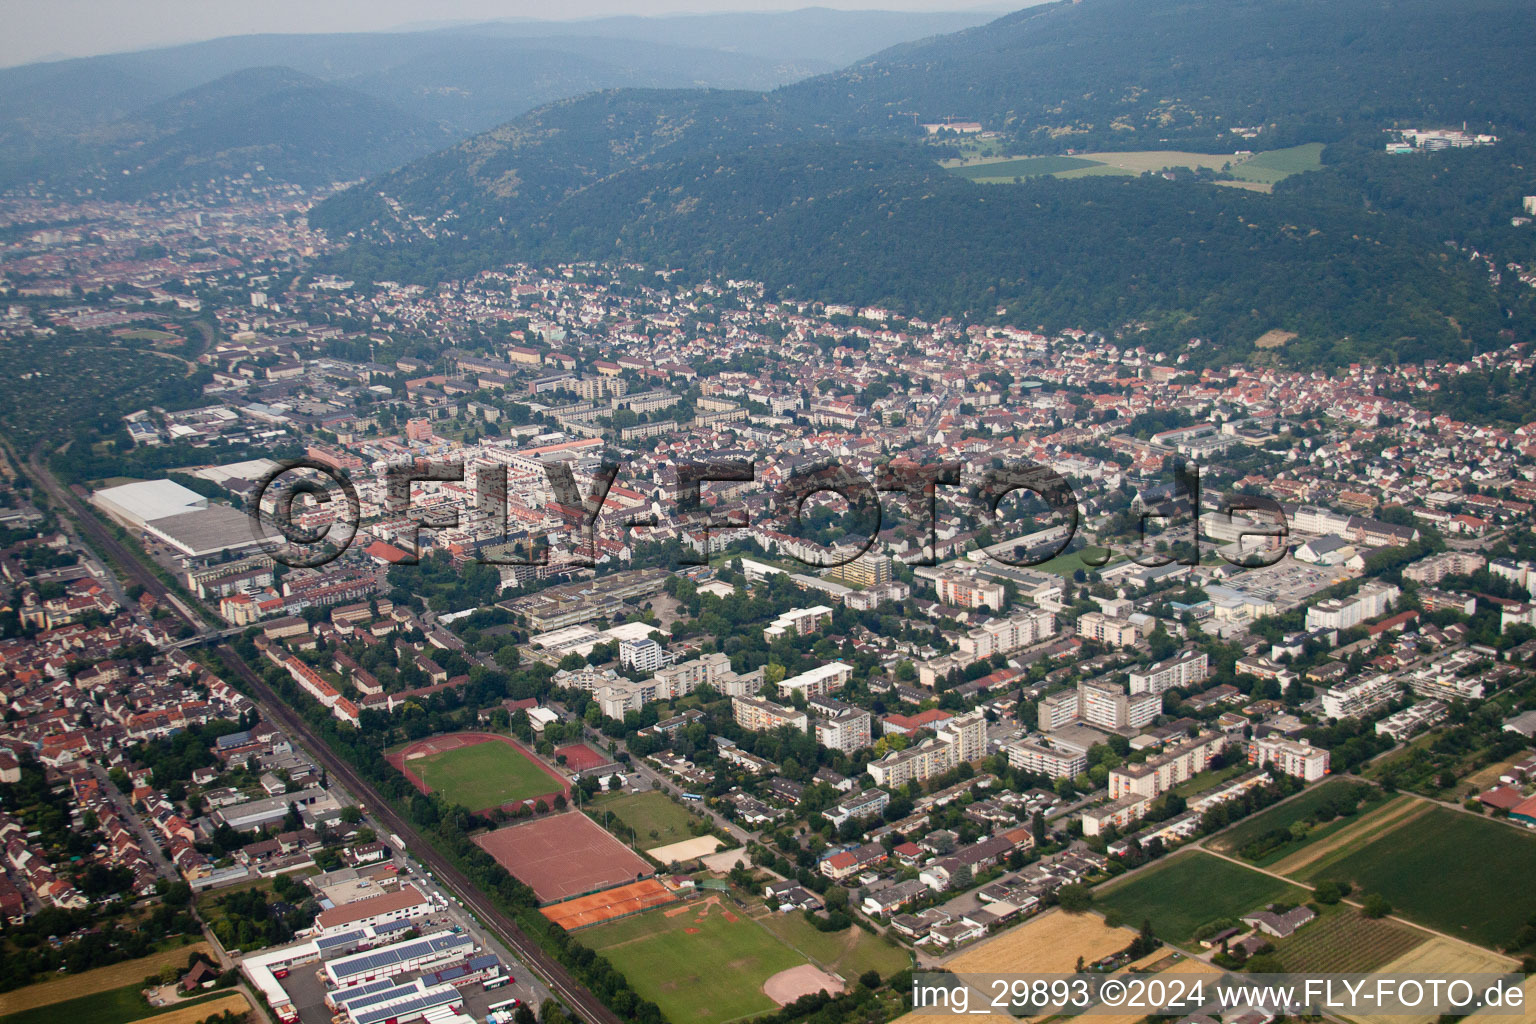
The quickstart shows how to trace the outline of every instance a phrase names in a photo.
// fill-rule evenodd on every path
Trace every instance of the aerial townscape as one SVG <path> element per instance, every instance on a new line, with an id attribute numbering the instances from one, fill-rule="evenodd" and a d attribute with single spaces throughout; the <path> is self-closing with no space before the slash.
<path id="1" fill-rule="evenodd" d="M 247 37 L 3 68 L 0 75 L 0 501 L 0 1024 L 740 1024 L 875 1024 L 918 1016 L 913 979 L 931 974 L 1216 977 L 1231 974 L 1536 975 L 1536 135 L 1530 3 L 1490 0 L 1465 17 L 1439 4 L 1079 0 L 1005 14 L 794 11 Z M 1258 1003 L 1181 1016 L 1109 1013 L 1116 1022 L 1263 1024 L 1301 1017 Z M 1389 1019 L 1328 1010 L 1332 1024 Z"/>

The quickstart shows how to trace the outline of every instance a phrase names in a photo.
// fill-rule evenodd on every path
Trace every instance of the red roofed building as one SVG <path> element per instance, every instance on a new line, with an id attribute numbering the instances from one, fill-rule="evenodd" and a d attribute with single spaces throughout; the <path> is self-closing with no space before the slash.
<path id="1" fill-rule="evenodd" d="M 1519 787 L 1513 786 L 1498 786 L 1481 793 L 1478 797 L 1479 803 L 1493 810 L 1511 810 L 1525 801 L 1525 797 Z"/>
<path id="2" fill-rule="evenodd" d="M 935 708 L 910 716 L 896 714 L 886 715 L 881 720 L 884 726 L 884 733 L 895 733 L 910 735 L 923 728 L 931 728 L 953 716 L 949 713 Z"/>
<path id="3" fill-rule="evenodd" d="M 412 560 L 410 554 L 384 541 L 376 540 L 365 548 L 363 553 L 372 558 L 380 564 L 396 564 Z"/>

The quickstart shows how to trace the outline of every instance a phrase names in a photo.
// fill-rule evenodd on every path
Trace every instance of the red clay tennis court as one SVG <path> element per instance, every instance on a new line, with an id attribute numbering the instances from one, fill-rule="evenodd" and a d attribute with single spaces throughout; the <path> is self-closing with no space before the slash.
<path id="1" fill-rule="evenodd" d="M 585 743 L 580 742 L 554 749 L 555 754 L 566 756 L 565 767 L 570 771 L 579 773 L 612 764 L 613 758 L 594 749 Z"/>
<path id="2" fill-rule="evenodd" d="M 531 887 L 541 903 L 555 902 L 634 882 L 655 873 L 650 864 L 579 811 L 547 816 L 477 836 L 474 841 L 517 878 Z"/>
<path id="3" fill-rule="evenodd" d="M 544 907 L 540 911 L 547 919 L 569 931 L 637 913 L 677 901 L 680 897 L 654 878 L 641 881 Z"/>

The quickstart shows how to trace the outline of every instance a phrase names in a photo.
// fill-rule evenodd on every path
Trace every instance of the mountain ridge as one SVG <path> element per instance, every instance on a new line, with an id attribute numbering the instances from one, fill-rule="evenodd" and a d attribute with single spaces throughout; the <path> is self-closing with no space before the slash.
<path id="1" fill-rule="evenodd" d="M 1207 335 L 1232 352 L 1273 327 L 1296 331 L 1302 339 L 1286 350 L 1335 361 L 1390 351 L 1470 350 L 1493 344 L 1513 324 L 1525 327 L 1530 297 L 1482 282 L 1444 259 L 1455 221 L 1422 226 L 1392 212 L 1360 210 L 1370 187 L 1309 188 L 1302 179 L 1340 174 L 1328 167 L 1261 196 L 1186 182 L 1092 180 L 981 187 L 948 179 L 914 124 L 952 96 L 984 97 L 1018 113 L 997 126 L 1000 146 L 1025 146 L 1047 122 L 1061 128 L 1079 122 L 1079 112 L 1055 101 L 1079 76 L 1021 58 L 1075 24 L 1070 50 L 1084 64 L 1118 64 L 1114 83 L 1164 75 L 1167 58 L 1203 44 L 1214 54 L 1199 68 L 1184 68 L 1187 96 L 1205 96 L 1241 79 L 1297 75 L 1253 140 L 1212 128 L 1258 112 L 1240 94 L 1218 113 L 1187 102 L 1172 116 L 1164 96 L 1149 91 L 1129 107 L 1140 125 L 1155 121 L 1184 143 L 1267 149 L 1309 140 L 1359 146 L 1387 127 L 1372 92 L 1391 93 L 1401 79 L 1397 55 L 1370 35 L 1377 22 L 1407 19 L 1383 38 L 1445 26 L 1447 12 L 1422 0 L 1215 2 L 1211 0 L 1088 0 L 1031 8 L 939 40 L 911 44 L 847 69 L 763 93 L 617 90 L 553 104 L 328 200 L 312 211 L 312 222 L 357 244 L 341 261 L 353 277 L 387 266 L 390 279 L 433 280 L 513 259 L 614 258 L 768 278 L 778 293 L 880 304 L 923 315 L 1026 316 L 1061 325 L 1138 330 L 1164 348 Z M 1527 79 L 1536 95 L 1536 62 L 1529 68 L 1483 70 L 1460 86 L 1389 97 L 1402 110 L 1478 109 L 1501 120 L 1522 118 Z M 1509 0 L 1474 0 L 1490 16 L 1453 41 L 1440 32 L 1441 64 L 1487 59 L 1482 43 L 1529 18 L 1530 5 Z M 1313 53 L 1298 65 L 1299 42 L 1276 46 L 1267 35 L 1327 9 L 1327 32 L 1305 40 Z M 946 260 L 917 259 L 927 278 L 891 265 L 895 253 L 922 253 L 940 239 L 954 250 Z M 1078 296 L 1058 268 L 1084 259 L 1108 263 Z M 1143 128 L 1103 129 L 1096 125 L 1057 138 L 1053 147 L 1110 133 L 1127 149 Z M 1209 15 L 1199 28 L 1157 50 L 1170 16 Z M 1376 142 L 1376 157 L 1356 160 L 1350 173 L 1379 178 L 1397 173 Z M 1009 232 L 1028 229 L 1046 237 L 1025 259 L 1009 255 Z M 1345 63 L 1361 97 L 1339 96 L 1329 83 Z M 955 54 L 987 50 L 968 78 L 956 73 Z M 1254 251 L 1242 239 L 1263 218 L 1268 250 Z M 1113 254 L 1130 246 L 1150 252 L 1145 269 Z M 803 211 L 835 212 L 821 237 Z M 1162 250 L 1141 203 L 1165 218 Z M 868 170 L 878 164 L 894 175 L 883 192 Z M 904 108 L 903 97 L 928 96 L 931 107 Z M 1164 258 L 1163 248 L 1195 264 L 1186 271 Z M 1457 184 L 1457 202 L 1469 202 L 1476 183 Z M 768 223 L 795 225 L 776 242 Z M 1243 309 L 1245 287 L 1266 298 Z M 944 216 L 967 227 L 963 234 L 944 230 Z M 1192 222 L 1201 229 L 1194 244 L 1180 233 Z M 1292 232 L 1326 241 L 1293 246 Z M 1085 246 L 1069 236 L 1093 223 Z M 1509 240 L 1485 224 L 1477 237 Z M 817 160 L 833 160 L 836 172 L 817 170 Z M 1429 155 L 1450 168 L 1457 156 Z"/>

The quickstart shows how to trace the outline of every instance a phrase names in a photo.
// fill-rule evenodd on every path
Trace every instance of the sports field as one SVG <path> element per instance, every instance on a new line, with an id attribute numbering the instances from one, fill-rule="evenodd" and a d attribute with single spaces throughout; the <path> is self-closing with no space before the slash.
<path id="1" fill-rule="evenodd" d="M 1203 926 L 1216 921 L 1235 918 L 1273 902 L 1304 902 L 1306 891 L 1266 875 L 1200 851 L 1179 854 L 1096 893 L 1095 903 L 1102 911 L 1117 911 L 1126 924 L 1138 926 L 1144 920 L 1151 920 L 1156 936 L 1174 945 L 1189 949 L 1195 932 Z"/>
<path id="2" fill-rule="evenodd" d="M 1340 905 L 1306 926 L 1290 938 L 1277 943 L 1277 955 L 1288 972 L 1302 973 L 1315 972 L 1362 973 L 1376 971 L 1430 939 L 1429 933 L 1392 920 L 1367 918 L 1356 908 Z"/>
<path id="3" fill-rule="evenodd" d="M 639 846 L 648 849 L 657 845 L 663 845 L 694 837 L 688 827 L 691 817 L 687 811 L 662 793 L 655 790 L 642 793 L 603 796 L 584 805 L 590 815 L 601 823 L 610 815 L 634 831 Z"/>
<path id="4" fill-rule="evenodd" d="M 776 974 L 808 962 L 759 924 L 731 909 L 716 896 L 680 906 L 658 910 L 582 930 L 581 942 L 604 957 L 629 979 L 639 995 L 657 1004 L 666 1018 L 674 1024 L 713 1024 L 774 1011 L 778 1005 L 763 992 L 763 984 Z"/>
<path id="5" fill-rule="evenodd" d="M 1536 891 L 1529 886 L 1532 865 L 1536 863 L 1536 838 L 1504 823 L 1437 806 L 1425 814 L 1416 814 L 1386 832 L 1346 846 L 1307 865 L 1295 876 L 1305 881 L 1338 880 L 1351 882 L 1359 893 L 1378 893 L 1389 901 L 1398 915 L 1490 949 L 1507 945 L 1536 910 Z"/>
<path id="6" fill-rule="evenodd" d="M 563 900 L 640 880 L 654 874 L 651 865 L 580 812 L 575 811 L 535 819 L 476 836 L 473 841 L 518 879 L 530 886 L 542 903 Z"/>
<path id="7" fill-rule="evenodd" d="M 540 913 L 549 920 L 570 931 L 638 913 L 648 909 L 676 902 L 680 898 L 655 878 L 650 878 L 542 907 Z"/>
<path id="8" fill-rule="evenodd" d="M 474 811 L 481 811 L 543 799 L 551 802 L 555 795 L 567 792 L 565 783 L 507 737 L 488 733 L 466 733 L 433 737 L 410 745 L 387 756 L 416 786 Z"/>
<path id="9" fill-rule="evenodd" d="M 761 923 L 788 945 L 807 957 L 818 966 L 851 982 L 867 970 L 876 970 L 884 979 L 911 965 L 911 958 L 902 948 L 859 927 L 850 927 L 840 932 L 822 932 L 813 927 L 800 912 L 769 913 L 761 918 Z"/>

